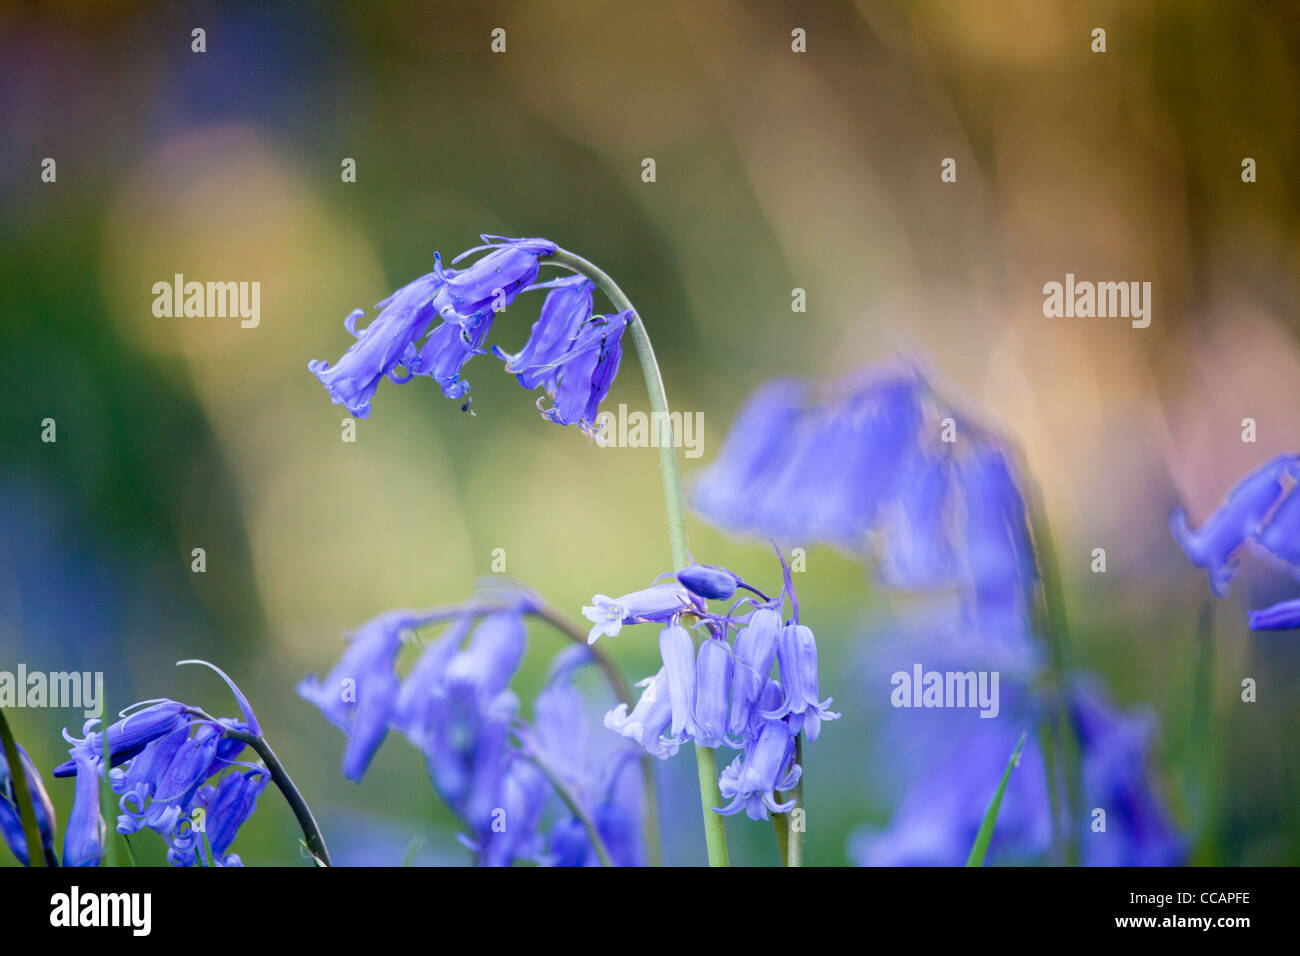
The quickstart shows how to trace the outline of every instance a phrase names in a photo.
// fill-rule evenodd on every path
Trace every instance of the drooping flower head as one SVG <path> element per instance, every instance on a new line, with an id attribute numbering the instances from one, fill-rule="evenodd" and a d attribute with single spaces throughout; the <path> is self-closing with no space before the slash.
<path id="1" fill-rule="evenodd" d="M 782 561 L 784 587 L 772 598 L 725 567 L 693 564 L 676 573 L 673 580 L 616 600 L 599 595 L 585 613 L 594 623 L 591 640 L 629 624 L 656 623 L 663 669 L 640 683 L 644 691 L 632 711 L 623 703 L 605 715 L 605 725 L 660 759 L 670 757 L 687 739 L 707 748 L 726 747 L 743 751 L 721 775 L 720 792 L 731 802 L 713 809 L 726 815 L 744 810 L 756 819 L 787 810 L 794 804 L 775 795 L 796 785 L 802 769 L 794 760 L 796 738 L 802 733 L 810 742 L 818 736 L 821 721 L 840 717 L 827 709 L 831 699 L 820 700 L 815 639 L 812 630 L 801 623 L 789 567 Z M 709 600 L 730 601 L 742 590 L 746 594 L 721 612 L 710 609 Z M 793 616 L 783 621 L 782 610 L 788 601 Z M 686 625 L 700 631 L 698 647 Z M 770 676 L 779 661 L 779 681 Z"/>
<path id="2" fill-rule="evenodd" d="M 558 251 L 555 244 L 543 238 L 511 238 L 483 235 L 484 244 L 459 255 L 448 268 L 435 252 L 433 271 L 401 288 L 379 304 L 380 314 L 360 333 L 355 324 L 364 313 L 358 310 L 345 320 L 345 328 L 358 339 L 335 365 L 315 360 L 308 367 L 324 384 L 333 401 L 361 419 L 369 416 L 372 399 L 384 377 L 400 385 L 419 377 L 433 378 L 448 399 L 463 400 L 462 408 L 469 410 L 469 384 L 462 371 L 472 356 L 487 353 L 495 319 L 523 293 L 534 290 L 548 290 L 526 344 L 514 355 L 493 344 L 491 350 L 526 389 L 543 388 L 553 404 L 541 410 L 546 419 L 562 425 L 576 424 L 585 433 L 599 440 L 598 408 L 611 387 L 621 363 L 623 331 L 635 317 L 631 310 L 609 315 L 592 315 L 594 283 L 580 274 L 538 283 L 540 266 Z M 460 264 L 479 252 L 485 253 L 465 266 Z"/>
<path id="3" fill-rule="evenodd" d="M 240 826 L 252 813 L 257 797 L 270 779 L 266 766 L 240 762 L 247 738 L 260 736 L 260 726 L 246 697 L 223 671 L 205 662 L 186 661 L 205 664 L 225 680 L 242 712 L 239 718 L 211 718 L 197 708 L 169 700 L 143 702 L 125 710 L 119 720 L 99 731 L 97 718 L 86 722 L 81 739 L 64 732 L 71 759 L 54 770 L 55 777 L 76 775 L 74 799 L 64 843 L 64 866 L 97 866 L 104 852 L 106 826 L 99 810 L 99 790 L 104 771 L 105 736 L 111 768 L 107 780 L 119 799 L 116 832 L 129 835 L 147 828 L 161 835 L 167 844 L 169 863 L 182 867 L 197 865 L 238 866 L 241 860 L 228 851 Z"/>

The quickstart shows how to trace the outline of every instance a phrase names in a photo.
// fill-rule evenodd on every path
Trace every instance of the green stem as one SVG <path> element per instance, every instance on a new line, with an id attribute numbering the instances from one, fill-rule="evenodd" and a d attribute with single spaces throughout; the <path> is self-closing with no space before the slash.
<path id="1" fill-rule="evenodd" d="M 786 858 L 786 867 L 802 867 L 807 814 L 804 808 L 803 785 L 803 773 L 796 784 L 793 794 L 797 804 L 787 816 L 788 832 Z M 802 733 L 795 738 L 795 762 L 803 769 L 803 762 Z"/>
<path id="2" fill-rule="evenodd" d="M 1056 748 L 1064 778 L 1067 825 L 1065 844 L 1068 865 L 1078 862 L 1078 836 L 1082 822 L 1083 806 L 1082 781 L 1078 739 L 1071 722 L 1067 702 L 1069 626 L 1059 565 L 1052 535 L 1039 489 L 1029 485 L 1026 495 L 1031 534 L 1040 572 L 1041 603 L 1037 602 L 1040 630 L 1047 638 L 1051 687 L 1050 693 L 1055 702 Z"/>
<path id="3" fill-rule="evenodd" d="M 0 736 L 6 761 L 10 769 L 11 784 L 22 824 L 27 849 L 28 865 L 34 867 L 45 867 L 47 863 L 30 789 L 17 744 L 2 710 L 0 708 Z"/>
<path id="4" fill-rule="evenodd" d="M 307 803 L 265 738 L 233 729 L 225 729 L 225 735 L 243 742 L 253 749 L 267 766 L 272 780 L 281 792 L 296 818 L 302 831 L 307 848 L 320 865 L 328 866 L 332 865 L 322 834 Z"/>
<path id="5" fill-rule="evenodd" d="M 613 279 L 591 262 L 564 249 L 559 249 L 549 258 L 553 263 L 590 278 L 616 309 L 633 313 L 627 327 L 645 378 L 652 421 L 655 427 L 673 565 L 674 569 L 685 567 L 689 562 L 686 539 L 682 493 L 668 403 L 661 373 L 644 323 L 628 298 Z M 723 818 L 712 810 L 722 804 L 713 749 L 695 746 L 703 818 L 709 864 L 713 866 L 727 866 L 729 862 Z"/>

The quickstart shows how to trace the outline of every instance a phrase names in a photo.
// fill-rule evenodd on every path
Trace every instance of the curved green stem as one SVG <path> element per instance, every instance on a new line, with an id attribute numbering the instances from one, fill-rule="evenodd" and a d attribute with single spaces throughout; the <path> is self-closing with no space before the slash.
<path id="1" fill-rule="evenodd" d="M 272 780 L 285 798 L 300 826 L 307 847 L 319 864 L 327 867 L 332 865 L 323 837 L 312 813 L 305 800 L 265 738 L 226 727 L 225 735 L 249 745 L 267 766 Z"/>
<path id="2" fill-rule="evenodd" d="M 1069 627 L 1061 575 L 1052 535 L 1039 489 L 1027 481 L 1026 501 L 1031 533 L 1040 575 L 1040 600 L 1036 602 L 1039 632 L 1047 638 L 1051 692 L 1055 702 L 1055 727 L 1051 728 L 1064 784 L 1064 808 L 1067 829 L 1061 834 L 1065 860 L 1068 865 L 1076 865 L 1079 855 L 1078 839 L 1083 813 L 1082 778 L 1078 739 L 1073 727 L 1068 708 Z M 1061 821 L 1054 819 L 1054 827 Z"/>
<path id="3" fill-rule="evenodd" d="M 591 279 L 616 309 L 633 313 L 627 327 L 645 378 L 652 421 L 655 427 L 673 567 L 679 569 L 689 564 L 682 497 L 671 418 L 662 376 L 644 323 L 626 295 L 608 275 L 589 261 L 564 249 L 558 249 L 549 259 L 554 263 Z M 723 819 L 712 808 L 723 804 L 718 785 L 715 755 L 712 749 L 696 745 L 695 749 L 703 818 L 709 862 L 710 866 L 727 866 L 729 861 Z"/>

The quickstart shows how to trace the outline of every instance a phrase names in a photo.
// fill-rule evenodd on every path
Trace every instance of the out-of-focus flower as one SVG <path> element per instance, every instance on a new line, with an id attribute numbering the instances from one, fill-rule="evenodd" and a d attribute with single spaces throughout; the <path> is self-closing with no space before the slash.
<path id="1" fill-rule="evenodd" d="M 1300 599 L 1294 599 L 1276 604 L 1268 608 L 1260 610 L 1249 610 L 1248 615 L 1248 626 L 1254 630 L 1286 630 L 1300 628 Z"/>
<path id="2" fill-rule="evenodd" d="M 1094 816 L 1071 820 L 1065 805 L 1054 828 L 1048 770 L 1036 731 L 1054 705 L 1040 695 L 1034 662 L 1005 656 L 1004 648 L 974 639 L 952 642 L 943 632 L 906 636 L 875 647 L 865 672 L 870 685 L 862 699 L 884 701 L 891 671 L 908 670 L 914 661 L 925 661 L 927 670 L 962 673 L 984 667 L 1000 670 L 998 716 L 984 720 L 973 708 L 949 707 L 886 710 L 877 740 L 878 766 L 898 795 L 893 820 L 883 829 L 861 827 L 850 840 L 849 857 L 860 866 L 961 865 L 969 854 L 984 815 L 1022 731 L 1029 732 L 1004 794 L 988 855 L 989 862 L 1028 864 L 1047 861 L 1058 827 L 1067 838 L 1078 841 L 1081 862 L 1087 865 L 1174 865 L 1185 860 L 1185 846 L 1160 798 L 1147 753 L 1153 723 L 1146 713 L 1123 714 L 1106 701 L 1099 684 L 1084 678 L 1073 678 L 1066 692 L 1066 714 L 1078 744 L 1084 812 L 1099 808 L 1106 812 L 1106 831 L 1093 831 Z M 1059 761 L 1052 785 L 1059 794 L 1068 792 Z"/>
<path id="3" fill-rule="evenodd" d="M 17 793 L 14 777 L 7 762 L 3 748 L 0 748 L 0 834 L 21 864 L 27 866 L 30 861 L 26 838 L 18 808 Z M 41 841 L 41 851 L 48 858 L 52 853 L 56 832 L 56 819 L 52 803 L 45 789 L 40 776 L 23 748 L 19 744 L 18 753 L 31 799 Z"/>
<path id="4" fill-rule="evenodd" d="M 1247 541 L 1258 537 L 1265 518 L 1283 494 L 1282 476 L 1288 473 L 1293 479 L 1300 475 L 1300 458 L 1295 455 L 1281 455 L 1272 459 L 1242 479 L 1228 494 L 1224 502 L 1195 530 L 1188 528 L 1186 511 L 1178 507 L 1171 513 L 1170 523 L 1172 534 L 1194 566 L 1204 568 L 1207 572 L 1212 593 L 1219 598 L 1225 596 L 1228 583 L 1233 576 L 1240 550 Z"/>
<path id="5" fill-rule="evenodd" d="M 1154 867 L 1178 865 L 1186 859 L 1187 846 L 1160 800 L 1148 766 L 1148 752 L 1155 728 L 1154 716 L 1146 712 L 1121 713 L 1107 699 L 1098 684 L 1089 678 L 1076 678 L 1068 691 L 1068 709 L 1080 746 L 1082 758 L 1083 789 L 1087 807 L 1105 810 L 1105 830 L 1094 830 L 1089 821 L 1078 824 L 1082 837 L 1082 861 L 1085 865 Z"/>
<path id="6" fill-rule="evenodd" d="M 1189 530 L 1184 509 L 1174 509 L 1170 519 L 1171 531 L 1193 565 L 1204 568 L 1208 573 L 1212 594 L 1224 598 L 1243 551 L 1250 547 L 1284 568 L 1294 577 L 1300 570 L 1300 489 L 1295 485 L 1300 479 L 1300 455 L 1285 454 L 1274 457 L 1243 478 L 1229 492 L 1225 500 L 1197 530 Z M 1283 602 L 1264 610 L 1250 610 L 1247 623 L 1253 630 L 1282 630 L 1300 628 L 1300 600 Z"/>
<path id="7" fill-rule="evenodd" d="M 343 773 L 349 779 L 359 783 L 384 738 L 399 697 L 399 683 L 395 669 L 396 658 L 401 647 L 402 635 L 421 625 L 424 619 L 412 611 L 399 610 L 381 614 L 358 628 L 344 653 L 322 683 L 311 673 L 296 687 L 299 695 L 316 705 L 348 738 L 343 759 Z"/>
<path id="8" fill-rule="evenodd" d="M 577 668 L 594 660 L 584 648 L 585 656 L 576 653 L 561 655 L 549 684 L 536 696 L 532 724 L 521 732 L 524 757 L 541 760 L 559 780 L 592 822 L 614 865 L 637 866 L 645 864 L 640 828 L 642 810 L 639 770 L 635 757 L 637 748 L 625 738 L 600 732 L 597 717 L 584 695 L 572 683 Z M 563 866 L 598 865 L 599 859 L 583 822 L 566 811 L 551 829 L 547 862 Z"/>
<path id="9" fill-rule="evenodd" d="M 719 457 L 697 480 L 692 498 L 697 510 L 723 527 L 733 530 L 751 530 L 751 524 L 766 501 L 765 484 L 785 466 L 797 428 L 803 418 L 808 387 L 795 380 L 777 380 L 762 386 L 747 401 L 725 439 Z"/>
<path id="10" fill-rule="evenodd" d="M 1019 600 L 1034 574 L 1025 509 L 1004 441 L 946 405 L 915 370 L 888 368 L 837 383 L 818 399 L 812 386 L 785 379 L 761 387 L 744 407 L 725 442 L 721 456 L 698 478 L 691 502 L 707 518 L 729 530 L 807 542 L 822 541 L 875 557 L 882 582 L 890 587 L 914 590 L 961 589 L 973 603 Z"/>

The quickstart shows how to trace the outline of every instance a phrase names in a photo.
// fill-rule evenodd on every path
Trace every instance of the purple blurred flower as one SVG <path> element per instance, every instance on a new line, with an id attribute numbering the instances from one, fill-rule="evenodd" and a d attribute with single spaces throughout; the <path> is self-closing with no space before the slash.
<path id="1" fill-rule="evenodd" d="M 1268 608 L 1260 610 L 1249 610 L 1248 615 L 1248 625 L 1253 630 L 1286 630 L 1300 628 L 1300 599 L 1294 599 L 1276 604 Z"/>
<path id="2" fill-rule="evenodd" d="M 297 685 L 299 695 L 317 706 L 326 717 L 348 737 L 343 762 L 343 773 L 348 779 L 359 782 L 385 737 L 399 697 L 399 683 L 395 670 L 396 658 L 401 647 L 402 635 L 421 625 L 425 620 L 410 610 L 397 610 L 379 615 L 358 628 L 340 659 L 322 683 L 311 673 Z"/>
<path id="3" fill-rule="evenodd" d="M 1300 456 L 1280 454 L 1249 474 L 1230 490 L 1224 502 L 1195 530 L 1188 528 L 1186 510 L 1175 508 L 1170 517 L 1171 532 L 1193 565 L 1207 570 L 1212 594 L 1223 598 L 1235 570 L 1238 552 L 1247 541 L 1259 535 L 1265 518 L 1283 494 L 1282 476 L 1300 477 Z M 1279 532 L 1271 532 L 1268 536 L 1274 550 L 1283 550 Z"/>

